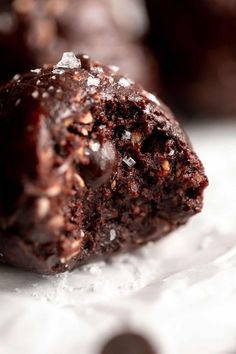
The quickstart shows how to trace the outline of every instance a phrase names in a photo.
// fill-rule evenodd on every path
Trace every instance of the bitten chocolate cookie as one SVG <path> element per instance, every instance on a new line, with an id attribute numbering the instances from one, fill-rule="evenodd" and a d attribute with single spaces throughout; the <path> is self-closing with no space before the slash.
<path id="1" fill-rule="evenodd" d="M 33 70 L 29 73 L 16 77 L 0 89 L 0 261 L 44 273 L 61 272 L 88 261 L 133 249 L 151 240 L 156 240 L 183 224 L 202 209 L 202 195 L 207 182 L 201 162 L 193 151 L 184 133 L 168 108 L 154 96 L 119 73 L 116 68 L 103 66 L 83 55 L 77 57 L 72 53 L 64 53 L 62 60 L 53 67 Z"/>
<path id="2" fill-rule="evenodd" d="M 84 52 L 97 58 L 107 64 L 118 65 L 126 73 L 149 89 L 154 91 L 158 86 L 158 74 L 157 66 L 150 52 L 143 42 L 147 32 L 147 17 L 143 0 L 49 0 L 45 1 L 37 0 L 2 0 L 0 4 L 0 80 L 10 79 L 13 75 L 27 71 L 34 67 L 40 67 L 44 64 L 51 64 L 57 62 L 64 51 Z"/>
<path id="3" fill-rule="evenodd" d="M 235 115 L 236 109 L 235 91 L 236 87 L 236 0 L 186 0 L 182 1 L 168 0 L 146 0 L 151 22 L 151 41 L 160 62 L 160 71 L 162 75 L 162 84 L 165 89 L 164 96 L 175 105 L 189 113 L 211 114 L 215 116 L 230 115 Z"/>

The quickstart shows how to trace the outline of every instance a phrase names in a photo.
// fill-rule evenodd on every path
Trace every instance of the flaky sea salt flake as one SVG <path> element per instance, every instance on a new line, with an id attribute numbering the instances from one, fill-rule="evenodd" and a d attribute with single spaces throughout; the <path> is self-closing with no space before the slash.
<path id="1" fill-rule="evenodd" d="M 121 69 L 117 66 L 113 65 L 109 65 L 109 69 L 116 73 L 117 72 Z"/>
<path id="2" fill-rule="evenodd" d="M 123 87 L 129 87 L 131 83 L 128 79 L 124 78 L 121 78 L 118 82 L 119 85 Z"/>
<path id="3" fill-rule="evenodd" d="M 148 114 L 152 113 L 151 112 L 152 105 L 151 104 L 147 104 L 147 105 L 144 110 L 144 113 Z"/>
<path id="4" fill-rule="evenodd" d="M 62 57 L 60 61 L 54 66 L 54 69 L 60 68 L 64 68 L 73 69 L 80 68 L 81 66 L 81 61 L 77 58 L 73 52 L 64 52 Z"/>
<path id="5" fill-rule="evenodd" d="M 117 235 L 116 236 L 116 232 L 115 229 L 111 229 L 110 232 L 110 241 L 114 241 L 115 240 Z"/>
<path id="6" fill-rule="evenodd" d="M 168 154 L 168 156 L 173 156 L 175 152 L 175 150 L 173 149 L 171 149 Z"/>
<path id="7" fill-rule="evenodd" d="M 122 136 L 122 140 L 130 140 L 131 138 L 131 132 L 127 131 L 126 130 Z"/>
<path id="8" fill-rule="evenodd" d="M 103 68 L 98 66 L 93 68 L 93 72 L 99 74 L 104 72 Z"/>
<path id="9" fill-rule="evenodd" d="M 95 152 L 99 151 L 100 147 L 100 143 L 98 142 L 93 142 L 91 145 L 91 149 L 94 153 Z"/>
<path id="10" fill-rule="evenodd" d="M 61 75 L 65 73 L 65 71 L 61 69 L 56 68 L 54 69 L 53 69 L 52 73 L 55 74 Z"/>
<path id="11" fill-rule="evenodd" d="M 146 91 L 144 91 L 145 96 L 151 101 L 155 103 L 159 106 L 161 105 L 160 101 L 158 100 L 156 96 Z"/>
<path id="12" fill-rule="evenodd" d="M 100 83 L 100 79 L 92 77 L 89 77 L 87 81 L 87 85 L 90 86 L 99 86 Z"/>
<path id="13" fill-rule="evenodd" d="M 136 163 L 136 161 L 131 157 L 127 157 L 126 155 L 123 159 L 123 162 L 127 164 L 129 167 L 133 167 Z"/>
<path id="14" fill-rule="evenodd" d="M 36 74 L 40 74 L 41 70 L 40 68 L 35 68 L 37 69 L 32 69 L 30 70 L 31 72 Z"/>

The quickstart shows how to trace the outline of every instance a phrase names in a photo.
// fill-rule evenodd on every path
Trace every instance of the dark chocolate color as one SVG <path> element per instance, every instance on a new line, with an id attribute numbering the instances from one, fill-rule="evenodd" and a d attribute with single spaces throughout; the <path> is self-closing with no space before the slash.
<path id="1" fill-rule="evenodd" d="M 150 42 L 158 57 L 162 77 L 163 95 L 169 102 L 188 113 L 194 113 L 217 116 L 228 115 L 235 115 L 236 109 L 235 91 L 236 87 L 236 0 L 185 0 L 181 1 L 171 0 L 146 0 L 151 24 Z"/>
<path id="2" fill-rule="evenodd" d="M 124 333 L 114 337 L 106 344 L 101 353 L 102 354 L 156 354 L 158 353 L 154 350 L 149 342 L 145 337 L 138 334 L 130 333 Z"/>
<path id="3" fill-rule="evenodd" d="M 44 64 L 51 64 L 59 60 L 63 52 L 70 51 L 77 53 L 85 52 L 107 64 L 112 64 L 120 66 L 122 70 L 135 80 L 141 83 L 150 90 L 155 90 L 158 86 L 157 82 L 158 78 L 157 66 L 150 52 L 144 42 L 147 31 L 147 20 L 143 0 L 49 0 L 45 1 L 39 0 L 20 0 L 10 1 L 2 0 L 0 6 L 0 80 L 9 79 L 17 73 L 21 73 L 34 68 L 40 67 Z"/>
<path id="4" fill-rule="evenodd" d="M 188 140 L 168 108 L 141 87 L 112 69 L 93 61 L 86 56 L 75 57 L 73 53 L 65 54 L 59 65 L 34 71 L 15 78 L 0 88 L 0 250 L 1 256 L 0 261 L 44 273 L 61 272 L 88 261 L 133 249 L 152 240 L 156 240 L 185 223 L 193 215 L 201 211 L 203 191 L 207 184 L 202 164 L 192 150 Z"/>

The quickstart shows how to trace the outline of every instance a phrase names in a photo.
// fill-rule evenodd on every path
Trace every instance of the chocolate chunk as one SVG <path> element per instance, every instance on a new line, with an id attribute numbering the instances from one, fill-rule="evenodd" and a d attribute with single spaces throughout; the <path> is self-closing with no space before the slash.
<path id="1" fill-rule="evenodd" d="M 12 80 L 0 88 L 0 244 L 1 262 L 12 264 L 43 273 L 57 273 L 98 258 L 133 249 L 152 240 L 156 240 L 175 229 L 201 210 L 204 189 L 207 183 L 202 164 L 192 150 L 187 138 L 170 111 L 161 101 L 128 78 L 106 66 L 100 64 L 83 55 L 77 57 L 72 53 L 65 53 L 57 65 L 31 71 Z"/>
<path id="2" fill-rule="evenodd" d="M 93 142 L 90 147 L 86 152 L 86 155 L 89 156 L 89 164 L 80 167 L 80 172 L 86 183 L 88 185 L 95 188 L 99 187 L 103 184 L 109 180 L 112 174 L 113 170 L 115 171 L 116 165 L 116 157 L 114 149 L 110 142 L 105 142 L 102 146 L 97 142 Z"/>
<path id="3" fill-rule="evenodd" d="M 14 75 L 31 69 L 40 67 L 46 64 L 51 64 L 59 60 L 61 53 L 66 51 L 85 52 L 97 58 L 107 64 L 113 64 L 121 67 L 122 71 L 129 74 L 134 79 L 141 83 L 151 90 L 158 90 L 158 69 L 150 51 L 144 42 L 147 32 L 147 17 L 143 0 L 119 0 L 119 2 L 112 0 L 50 0 L 46 1 L 36 0 L 1 0 L 0 9 L 0 80 L 10 79 Z"/>
<path id="4" fill-rule="evenodd" d="M 123 333 L 112 338 L 105 346 L 101 353 L 102 354 L 153 354 L 157 354 L 157 353 L 152 347 L 148 340 L 142 336 L 138 334 L 130 333 Z"/>
<path id="5" fill-rule="evenodd" d="M 146 0 L 148 10 L 151 21 L 151 43 L 157 55 L 160 65 L 160 71 L 162 75 L 162 84 L 164 88 L 164 96 L 181 110 L 190 113 L 210 114 L 214 116 L 235 115 L 236 111 L 236 102 L 234 96 L 236 85 L 236 0 L 193 0 L 189 1 L 161 0 Z"/>

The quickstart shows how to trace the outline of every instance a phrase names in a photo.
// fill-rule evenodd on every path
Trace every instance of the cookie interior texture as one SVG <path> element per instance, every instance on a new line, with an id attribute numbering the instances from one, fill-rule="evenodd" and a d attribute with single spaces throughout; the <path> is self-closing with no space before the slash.
<path id="1" fill-rule="evenodd" d="M 76 56 L 72 53 L 65 53 L 57 66 L 34 70 L 21 76 L 17 75 L 0 90 L 0 261 L 43 273 L 54 273 L 71 269 L 77 265 L 102 257 L 133 249 L 152 240 L 156 240 L 183 224 L 202 209 L 203 191 L 208 182 L 201 163 L 192 149 L 188 139 L 167 107 L 154 96 L 119 73 L 118 68 L 104 66 L 84 55 Z"/>

